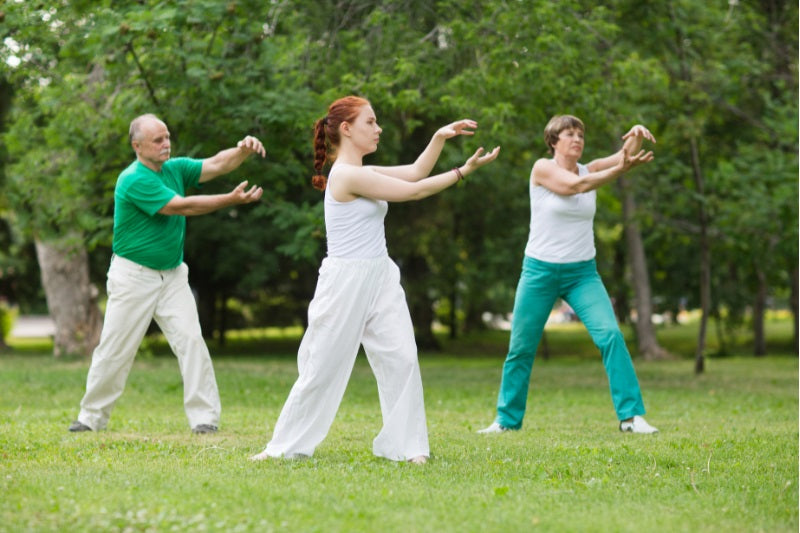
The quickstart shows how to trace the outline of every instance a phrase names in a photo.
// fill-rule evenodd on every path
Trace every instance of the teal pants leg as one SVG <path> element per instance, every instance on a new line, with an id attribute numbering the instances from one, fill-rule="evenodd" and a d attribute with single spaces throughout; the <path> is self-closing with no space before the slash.
<path id="1" fill-rule="evenodd" d="M 498 396 L 496 421 L 502 426 L 512 429 L 520 429 L 525 412 L 531 373 L 536 351 L 547 319 L 557 298 L 561 297 L 570 305 L 587 328 L 595 344 L 600 350 L 608 378 L 615 410 L 619 419 L 623 420 L 645 412 L 638 381 L 623 337 L 618 325 L 606 290 L 597 272 L 595 260 L 564 264 L 549 263 L 525 257 L 515 299 L 508 355 L 504 364 L 500 390 Z"/>
<path id="2" fill-rule="evenodd" d="M 525 412 L 531 372 L 536 352 L 546 322 L 558 295 L 558 272 L 548 264 L 525 257 L 515 297 L 508 354 L 503 367 L 503 374 L 497 404 L 497 422 L 502 426 L 513 429 L 520 429 Z"/>
<path id="3" fill-rule="evenodd" d="M 586 327 L 594 343 L 600 351 L 609 382 L 612 401 L 619 420 L 625 420 L 636 415 L 643 415 L 645 411 L 638 380 L 626 345 L 607 292 L 597 271 L 595 260 L 566 265 L 562 273 L 561 287 L 563 292 L 560 296 L 572 307 L 578 317 Z"/>

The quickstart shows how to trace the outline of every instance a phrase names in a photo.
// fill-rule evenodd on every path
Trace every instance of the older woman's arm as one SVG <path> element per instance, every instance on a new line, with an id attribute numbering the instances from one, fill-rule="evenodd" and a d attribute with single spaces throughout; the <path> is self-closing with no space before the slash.
<path id="1" fill-rule="evenodd" d="M 535 184 L 542 186 L 559 195 L 568 196 L 593 190 L 616 179 L 621 175 L 635 167 L 653 160 L 653 151 L 647 152 L 641 150 L 633 155 L 629 155 L 626 148 L 623 148 L 615 165 L 602 170 L 590 172 L 582 176 L 576 174 L 560 167 L 552 159 L 540 159 L 534 165 L 531 177 Z"/>
<path id="2" fill-rule="evenodd" d="M 618 152 L 606 157 L 597 159 L 592 161 L 585 166 L 592 172 L 605 170 L 618 164 L 622 156 L 623 150 L 627 151 L 628 154 L 637 154 L 641 149 L 643 141 L 646 139 L 655 144 L 656 140 L 652 134 L 645 126 L 636 124 L 621 138 L 625 141 L 623 146 Z"/>

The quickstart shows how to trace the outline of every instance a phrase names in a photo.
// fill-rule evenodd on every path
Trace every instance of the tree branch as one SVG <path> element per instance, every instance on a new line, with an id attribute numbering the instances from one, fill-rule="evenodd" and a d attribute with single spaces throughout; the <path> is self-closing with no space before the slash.
<path id="1" fill-rule="evenodd" d="M 126 45 L 127 50 L 131 53 L 143 80 L 148 90 L 151 99 L 159 111 L 161 110 L 161 105 L 156 95 L 153 87 L 149 80 L 148 76 L 136 53 L 131 40 Z"/>

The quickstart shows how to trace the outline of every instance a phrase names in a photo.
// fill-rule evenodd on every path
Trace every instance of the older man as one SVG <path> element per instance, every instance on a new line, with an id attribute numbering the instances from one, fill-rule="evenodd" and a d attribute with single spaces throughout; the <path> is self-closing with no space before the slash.
<path id="1" fill-rule="evenodd" d="M 263 144 L 255 137 L 247 136 L 233 148 L 226 149 L 207 159 L 171 158 L 170 134 L 166 124 L 153 114 L 136 117 L 130 124 L 129 138 L 137 159 L 118 176 L 115 191 L 113 254 L 107 277 L 108 300 L 100 343 L 94 351 L 78 418 L 68 428 L 73 432 L 100 430 L 106 427 L 113 406 L 122 393 L 137 350 L 152 319 L 158 324 L 177 357 L 184 384 L 184 408 L 193 433 L 213 433 L 217 431 L 221 408 L 218 390 L 209 351 L 202 336 L 195 300 L 188 283 L 188 266 L 183 262 L 186 216 L 201 215 L 226 207 L 259 201 L 263 190 L 244 181 L 227 194 L 185 196 L 185 190 L 232 171 L 253 153 L 265 156 Z"/>

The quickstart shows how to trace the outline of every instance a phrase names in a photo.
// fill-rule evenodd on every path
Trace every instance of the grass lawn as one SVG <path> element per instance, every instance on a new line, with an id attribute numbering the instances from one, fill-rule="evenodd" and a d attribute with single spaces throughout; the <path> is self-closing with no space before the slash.
<path id="1" fill-rule="evenodd" d="M 705 375 L 695 376 L 691 359 L 654 363 L 636 362 L 651 423 L 661 430 L 653 436 L 622 434 L 617 429 L 602 366 L 584 337 L 551 335 L 551 359 L 536 361 L 532 379 L 528 413 L 522 431 L 482 436 L 474 432 L 491 422 L 504 353 L 502 334 L 449 345 L 445 354 L 421 356 L 432 460 L 424 467 L 373 458 L 370 444 L 381 423 L 374 378 L 361 355 L 332 430 L 311 460 L 248 462 L 249 455 L 261 451 L 297 374 L 291 342 L 276 345 L 280 352 L 262 346 L 261 355 L 221 355 L 214 360 L 223 403 L 221 432 L 211 436 L 191 435 L 182 409 L 180 377 L 174 357 L 138 357 L 106 432 L 68 434 L 84 390 L 88 360 L 56 360 L 33 349 L 0 356 L 0 531 L 460 531 L 737 531 L 798 531 L 798 357 L 792 352 L 758 359 L 745 355 L 709 359 Z"/>

